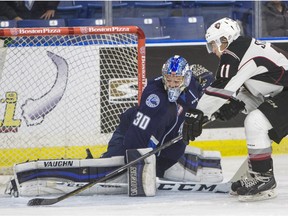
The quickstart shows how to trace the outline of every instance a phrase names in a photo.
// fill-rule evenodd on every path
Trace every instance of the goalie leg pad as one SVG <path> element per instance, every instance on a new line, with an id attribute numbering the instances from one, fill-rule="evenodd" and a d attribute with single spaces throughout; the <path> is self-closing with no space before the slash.
<path id="1" fill-rule="evenodd" d="M 139 196 L 155 196 L 156 192 L 156 160 L 155 155 L 151 155 L 151 156 L 145 159 L 140 161 L 134 165 L 130 166 L 128 170 L 128 195 L 132 197 Z M 152 150 L 152 148 L 146 148 L 144 149 L 130 149 L 126 151 L 126 155 L 128 163 L 138 158 L 142 155 Z"/>
<path id="2" fill-rule="evenodd" d="M 14 165 L 14 180 L 17 186 L 17 190 L 20 196 L 41 196 L 53 194 L 61 194 L 70 192 L 84 185 L 91 181 L 95 180 L 104 176 L 108 173 L 124 165 L 124 156 L 117 156 L 117 157 L 94 159 L 86 159 L 78 160 L 74 159 L 52 160 L 43 160 L 33 161 Z M 83 191 L 80 195 L 85 195 L 98 193 L 101 194 L 112 194 L 127 193 L 127 188 L 112 187 L 114 186 L 107 187 L 96 185 L 87 190 Z M 106 181 L 110 183 L 127 183 L 127 175 L 125 173 L 121 175 Z"/>
<path id="3" fill-rule="evenodd" d="M 204 182 L 209 182 L 214 183 L 223 181 L 223 176 L 221 164 L 221 155 L 219 151 L 203 151 L 199 148 L 188 146 L 187 145 L 184 155 L 179 159 L 177 163 L 165 171 L 164 178 L 175 181 L 181 181 Z"/>

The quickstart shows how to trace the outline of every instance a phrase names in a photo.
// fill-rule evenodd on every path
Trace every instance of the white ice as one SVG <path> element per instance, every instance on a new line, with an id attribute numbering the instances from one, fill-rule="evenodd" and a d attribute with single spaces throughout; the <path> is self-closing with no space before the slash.
<path id="1" fill-rule="evenodd" d="M 219 216 L 249 216 L 253 215 L 257 216 L 288 215 L 288 175 L 287 171 L 288 159 L 288 155 L 274 155 L 274 164 L 275 176 L 278 184 L 277 188 L 278 196 L 273 199 L 263 201 L 251 202 L 247 203 L 239 202 L 236 197 L 226 194 L 187 192 L 178 192 L 158 191 L 156 197 L 129 197 L 126 195 L 108 195 L 82 196 L 74 196 L 60 202 L 51 206 L 29 207 L 26 203 L 32 198 L 0 198 L 0 215 L 3 216 L 47 216 L 91 216 L 157 216 L 186 216 L 195 215 L 200 216 L 204 215 Z M 225 180 L 229 180 L 244 160 L 244 157 L 223 157 L 222 163 Z"/>

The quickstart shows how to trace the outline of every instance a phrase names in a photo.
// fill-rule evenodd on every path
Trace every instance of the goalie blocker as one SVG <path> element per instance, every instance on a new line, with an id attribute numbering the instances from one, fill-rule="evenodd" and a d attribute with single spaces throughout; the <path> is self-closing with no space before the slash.
<path id="1" fill-rule="evenodd" d="M 41 196 L 68 193 L 90 182 L 102 177 L 113 170 L 117 169 L 125 164 L 123 155 L 117 157 L 93 159 L 82 159 L 78 160 L 74 159 L 52 160 L 38 160 L 14 165 L 14 177 L 7 186 L 6 193 L 16 197 L 19 196 Z M 156 164 L 155 154 L 140 162 L 135 165 L 130 167 L 127 172 L 122 173 L 107 181 L 96 185 L 80 193 L 80 195 L 107 194 L 127 194 L 132 197 L 139 196 L 154 196 L 156 193 Z M 175 165 L 166 170 L 164 177 L 166 180 L 190 182 L 201 182 L 212 183 L 221 182 L 223 179 L 221 164 L 221 156 L 219 151 L 203 151 L 199 148 L 187 146 L 184 154 Z M 152 149 L 148 149 L 127 150 L 126 154 L 128 162 L 134 160 Z"/>

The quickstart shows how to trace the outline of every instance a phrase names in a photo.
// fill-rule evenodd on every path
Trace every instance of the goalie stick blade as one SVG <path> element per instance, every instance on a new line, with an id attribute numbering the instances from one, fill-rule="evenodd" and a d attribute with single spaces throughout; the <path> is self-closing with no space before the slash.
<path id="1" fill-rule="evenodd" d="M 246 157 L 245 160 L 244 160 L 239 168 L 231 179 L 230 182 L 232 182 L 232 183 L 237 181 L 241 179 L 246 177 L 248 173 L 248 157 Z"/>
<path id="2" fill-rule="evenodd" d="M 36 199 L 32 199 L 26 204 L 29 206 L 34 206 L 47 205 L 51 205 L 57 203 L 59 201 L 58 198 L 45 199 L 43 198 L 34 198 Z"/>

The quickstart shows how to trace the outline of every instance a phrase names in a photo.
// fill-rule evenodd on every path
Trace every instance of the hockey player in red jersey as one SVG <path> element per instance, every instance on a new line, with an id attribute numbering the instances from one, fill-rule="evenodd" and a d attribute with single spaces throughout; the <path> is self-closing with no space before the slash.
<path id="1" fill-rule="evenodd" d="M 239 200 L 258 200 L 271 198 L 277 196 L 274 190 L 276 183 L 273 172 L 272 157 L 272 140 L 279 144 L 281 139 L 288 134 L 288 63 L 288 54 L 282 50 L 269 43 L 262 42 L 250 37 L 245 37 L 240 35 L 240 28 L 236 21 L 228 18 L 224 18 L 215 22 L 208 28 L 205 36 L 207 41 L 207 48 L 208 52 L 213 53 L 219 57 L 220 61 L 216 74 L 216 79 L 211 86 L 207 88 L 205 93 L 194 110 L 190 110 L 191 114 L 186 120 L 183 134 L 186 139 L 193 139 L 201 134 L 203 118 L 207 117 L 209 119 L 216 114 L 222 120 L 228 120 L 235 116 L 245 107 L 243 111 L 247 116 L 244 123 L 250 166 L 249 172 L 250 172 L 249 178 L 240 180 L 232 184 L 232 191 L 236 192 L 239 196 Z"/>

